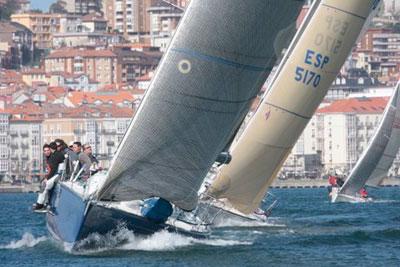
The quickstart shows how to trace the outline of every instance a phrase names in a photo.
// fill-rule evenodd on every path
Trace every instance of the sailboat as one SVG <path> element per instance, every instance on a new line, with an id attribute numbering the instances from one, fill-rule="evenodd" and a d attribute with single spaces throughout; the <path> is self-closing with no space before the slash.
<path id="1" fill-rule="evenodd" d="M 228 0 L 192 0 L 189 5 L 149 87 L 140 106 L 114 156 L 109 171 L 92 176 L 86 184 L 78 179 L 58 182 L 51 196 L 51 211 L 46 214 L 48 229 L 54 238 L 73 245 L 94 233 L 104 234 L 115 229 L 121 224 L 138 234 L 151 234 L 162 229 L 200 237 L 208 234 L 207 226 L 185 214 L 197 207 L 199 189 L 205 177 L 217 157 L 232 137 L 236 127 L 245 115 L 271 70 L 276 60 L 274 41 L 280 31 L 288 26 L 297 16 L 303 1 L 293 0 Z"/>
<path id="2" fill-rule="evenodd" d="M 213 211 L 212 219 L 225 218 L 239 218 L 251 220 L 257 220 L 259 216 L 255 216 L 261 202 L 295 143 L 322 100 L 346 59 L 365 24 L 371 11 L 376 8 L 377 1 L 369 0 L 354 0 L 350 1 L 334 0 L 315 1 L 310 13 L 301 27 L 278 70 L 275 78 L 260 105 L 237 142 L 232 145 L 230 152 L 232 159 L 230 163 L 222 167 L 207 191 L 202 210 L 209 210 Z M 200 213 L 208 214 L 208 211 Z"/>
<path id="3" fill-rule="evenodd" d="M 386 176 L 395 158 L 400 146 L 400 81 L 395 88 L 391 97 L 386 107 L 379 125 L 365 150 L 349 174 L 342 187 L 336 187 L 332 188 L 331 197 L 331 202 L 363 202 L 370 201 L 371 198 L 362 197 L 359 193 L 362 188 L 367 184 L 378 186 Z"/>

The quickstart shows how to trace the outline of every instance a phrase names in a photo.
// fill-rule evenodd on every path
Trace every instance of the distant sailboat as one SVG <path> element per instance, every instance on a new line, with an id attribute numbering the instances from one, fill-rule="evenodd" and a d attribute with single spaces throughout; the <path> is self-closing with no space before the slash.
<path id="1" fill-rule="evenodd" d="M 331 199 L 332 202 L 364 202 L 370 200 L 359 195 L 360 190 L 367 184 L 378 186 L 386 176 L 395 158 L 400 146 L 400 83 L 398 83 L 394 90 L 385 110 L 380 123 L 374 135 L 371 139 L 368 145 L 345 181 L 341 188 L 332 188 Z"/>
<path id="2" fill-rule="evenodd" d="M 370 13 L 376 6 L 376 0 L 354 0 L 350 1 L 334 0 L 321 0 L 314 4 L 310 16 L 302 27 L 280 68 L 260 106 L 237 142 L 233 144 L 231 150 L 232 160 L 229 165 L 223 166 L 207 192 L 209 197 L 205 200 L 210 209 L 216 210 L 215 215 L 252 215 L 257 209 L 295 143 L 325 95 L 351 50 L 365 23 Z M 253 215 L 248 218 L 253 219 Z"/>
<path id="3" fill-rule="evenodd" d="M 137 112 L 114 157 L 109 171 L 90 178 L 87 184 L 71 181 L 59 182 L 52 195 L 51 202 L 52 212 L 47 214 L 48 228 L 55 238 L 72 244 L 96 232 L 102 234 L 115 229 L 119 223 L 140 234 L 150 234 L 162 229 L 200 236 L 207 233 L 207 229 L 197 222 L 180 219 L 179 214 L 194 209 L 197 204 L 197 193 L 205 176 L 219 154 L 224 148 L 269 74 L 276 60 L 273 44 L 278 33 L 296 18 L 303 1 L 294 0 L 219 0 L 192 0 Z M 170 218 L 173 204 L 174 212 Z"/>

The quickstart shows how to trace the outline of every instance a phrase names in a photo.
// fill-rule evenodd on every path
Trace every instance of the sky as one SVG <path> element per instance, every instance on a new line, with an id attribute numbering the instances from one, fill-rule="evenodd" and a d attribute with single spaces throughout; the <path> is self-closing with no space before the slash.
<path id="1" fill-rule="evenodd" d="M 31 0 L 31 9 L 42 9 L 40 10 L 48 11 L 48 7 L 49 7 L 51 3 L 56 2 L 56 0 Z"/>

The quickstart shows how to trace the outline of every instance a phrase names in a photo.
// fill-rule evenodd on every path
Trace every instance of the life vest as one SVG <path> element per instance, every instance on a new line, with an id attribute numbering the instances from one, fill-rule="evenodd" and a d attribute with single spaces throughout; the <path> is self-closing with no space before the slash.
<path id="1" fill-rule="evenodd" d="M 329 184 L 333 186 L 337 186 L 337 178 L 334 176 L 330 175 L 328 179 Z"/>
<path id="2" fill-rule="evenodd" d="M 361 191 L 359 192 L 361 197 L 363 198 L 367 198 L 368 197 L 368 193 L 367 193 L 366 189 L 362 188 L 364 189 L 359 190 Z"/>

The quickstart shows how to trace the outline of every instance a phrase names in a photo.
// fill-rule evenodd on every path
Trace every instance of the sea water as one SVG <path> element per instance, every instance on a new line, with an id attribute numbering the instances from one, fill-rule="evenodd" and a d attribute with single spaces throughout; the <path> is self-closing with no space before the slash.
<path id="1" fill-rule="evenodd" d="M 226 222 L 225 227 L 214 230 L 212 236 L 208 239 L 199 240 L 173 233 L 160 232 L 148 237 L 138 236 L 122 227 L 113 233 L 105 236 L 93 235 L 85 242 L 96 243 L 95 247 L 73 251 L 65 245 L 56 242 L 48 235 L 43 214 L 31 213 L 31 205 L 36 198 L 36 194 L 0 194 L 0 266 L 159 266 L 400 266 L 400 188 L 378 188 L 370 191 L 370 195 L 375 197 L 376 201 L 362 204 L 340 203 L 332 204 L 327 201 L 327 189 L 277 189 L 272 191 L 279 201 L 279 205 L 274 208 L 271 220 L 266 225 L 254 224 L 242 224 Z"/>

